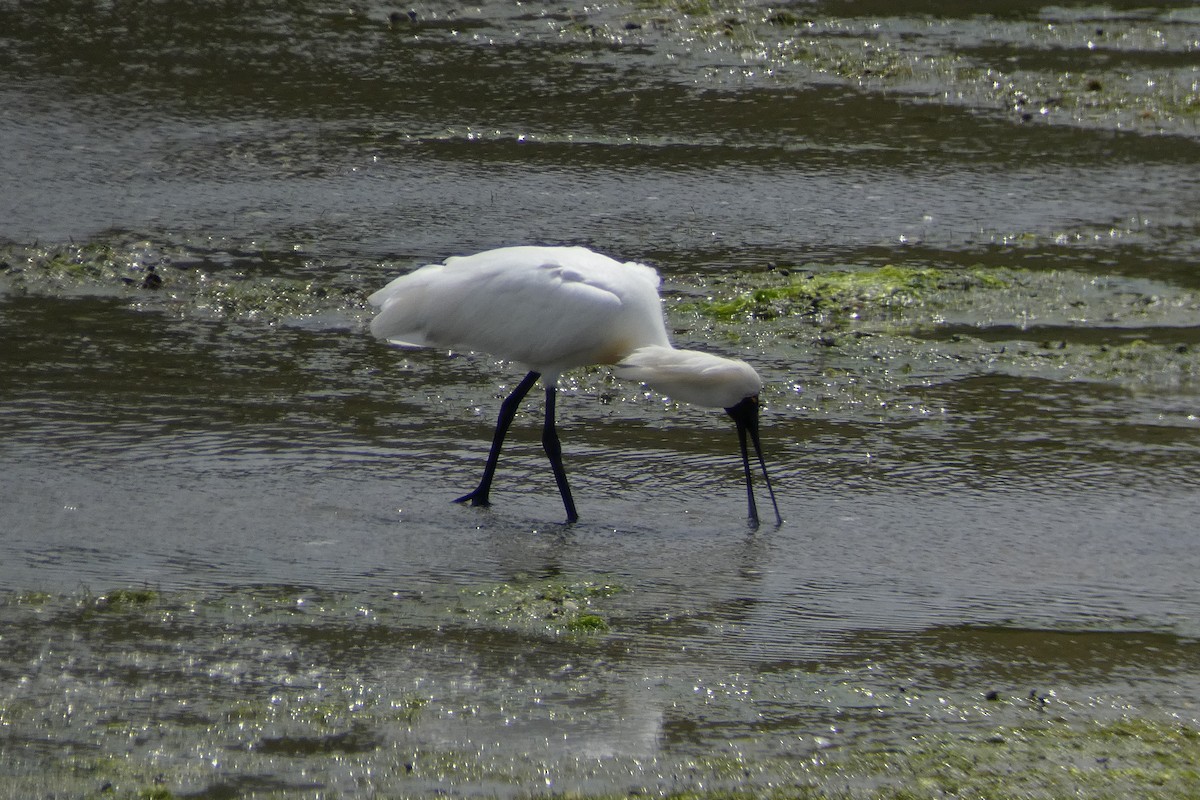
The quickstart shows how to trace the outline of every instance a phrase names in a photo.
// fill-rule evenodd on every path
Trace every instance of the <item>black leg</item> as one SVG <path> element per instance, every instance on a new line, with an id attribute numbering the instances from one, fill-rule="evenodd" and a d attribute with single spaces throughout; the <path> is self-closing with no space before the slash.
<path id="1" fill-rule="evenodd" d="M 562 462 L 561 447 L 556 429 L 555 422 L 556 388 L 552 385 L 546 388 L 545 419 L 543 431 L 543 446 L 548 457 L 566 510 L 568 523 L 574 523 L 579 519 L 572 497 L 565 470 Z"/>
<path id="2" fill-rule="evenodd" d="M 475 506 L 486 506 L 490 504 L 489 497 L 491 486 L 497 466 L 499 455 L 506 435 L 521 402 L 541 375 L 537 372 L 531 371 L 502 403 L 492 444 L 481 481 L 475 490 L 455 500 L 459 503 L 468 502 Z"/>

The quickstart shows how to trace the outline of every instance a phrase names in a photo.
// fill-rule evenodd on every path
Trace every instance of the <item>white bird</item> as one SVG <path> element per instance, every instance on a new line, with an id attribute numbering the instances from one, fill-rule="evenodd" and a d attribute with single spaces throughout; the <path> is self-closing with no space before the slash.
<path id="1" fill-rule="evenodd" d="M 588 364 L 615 364 L 618 377 L 641 381 L 675 399 L 725 409 L 736 424 L 745 472 L 751 525 L 759 524 L 746 439 L 752 440 L 778 523 L 783 524 L 762 456 L 758 427 L 760 378 L 749 363 L 671 347 L 658 291 L 660 277 L 652 267 L 632 262 L 622 263 L 582 247 L 519 246 L 496 249 L 428 265 L 395 279 L 367 299 L 381 310 L 369 325 L 374 336 L 403 346 L 434 346 L 486 352 L 521 364 L 530 371 L 503 403 L 481 481 L 475 490 L 455 500 L 486 507 L 503 442 L 519 405 L 540 376 L 546 389 L 543 441 L 570 523 L 578 519 L 563 463 L 555 421 L 556 384 L 563 371 Z"/>

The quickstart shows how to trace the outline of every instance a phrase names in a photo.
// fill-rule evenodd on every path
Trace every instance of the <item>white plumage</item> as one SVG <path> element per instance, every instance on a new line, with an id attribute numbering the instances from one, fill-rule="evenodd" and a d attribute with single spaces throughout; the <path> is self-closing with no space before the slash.
<path id="1" fill-rule="evenodd" d="M 433 345 L 488 352 L 519 363 L 548 377 L 573 367 L 593 363 L 611 363 L 640 346 L 669 344 L 657 294 L 659 279 L 655 270 L 640 264 L 622 263 L 580 247 L 524 247 L 504 248 L 446 260 L 444 264 L 427 265 L 388 284 L 368 299 L 382 309 L 370 326 L 375 336 L 414 345 Z"/>
<path id="2" fill-rule="evenodd" d="M 619 377 L 642 381 L 676 399 L 726 409 L 737 423 L 746 473 L 751 520 L 757 522 L 745 437 L 750 433 L 774 505 L 774 498 L 756 432 L 760 376 L 745 362 L 671 347 L 658 293 L 660 278 L 653 268 L 634 262 L 620 262 L 582 247 L 519 246 L 496 249 L 425 266 L 394 280 L 367 299 L 381 310 L 370 325 L 373 335 L 406 346 L 434 346 L 486 352 L 524 365 L 530 372 L 503 405 L 481 486 L 458 500 L 486 506 L 503 438 L 521 400 L 540 376 L 546 386 L 547 410 L 543 438 L 571 522 L 577 518 L 563 466 L 553 419 L 557 378 L 567 369 L 592 364 L 615 364 Z"/>
<path id="3" fill-rule="evenodd" d="M 635 350 L 617 362 L 617 375 L 622 378 L 645 382 L 674 399 L 706 406 L 728 408 L 749 397 L 757 397 L 761 388 L 761 380 L 753 368 L 745 362 L 721 357 L 697 351 L 681 350 L 669 346 L 649 345 Z"/>

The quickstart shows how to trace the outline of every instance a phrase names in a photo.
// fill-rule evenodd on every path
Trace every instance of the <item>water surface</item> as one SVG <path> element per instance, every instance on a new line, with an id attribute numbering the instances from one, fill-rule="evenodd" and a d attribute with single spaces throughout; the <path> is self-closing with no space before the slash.
<path id="1" fill-rule="evenodd" d="M 240 3 L 55 3 L 0 2 L 0 261 L 0 589 L 0 744 L 9 796 L 165 792 L 199 797 L 667 792 L 728 789 L 871 793 L 889 786 L 937 796 L 937 787 L 1061 796 L 1141 793 L 1148 764 L 1164 797 L 1195 793 L 1186 765 L 1198 724 L 1197 575 L 1200 187 L 1194 6 L 998 4 L 610 5 Z M 566 376 L 558 410 L 581 522 L 568 527 L 541 452 L 537 401 L 518 417 L 489 510 L 450 504 L 477 480 L 498 404 L 521 372 L 484 355 L 394 351 L 368 337 L 364 296 L 392 276 L 448 255 L 519 242 L 578 243 L 659 267 L 677 341 L 752 360 L 765 377 L 764 442 L 786 524 L 748 529 L 734 431 L 721 413 L 677 405 L 597 369 Z M 864 287 L 811 305 L 775 303 L 728 317 L 705 304 L 812 275 L 875 274 L 886 265 L 942 275 L 915 288 Z"/>

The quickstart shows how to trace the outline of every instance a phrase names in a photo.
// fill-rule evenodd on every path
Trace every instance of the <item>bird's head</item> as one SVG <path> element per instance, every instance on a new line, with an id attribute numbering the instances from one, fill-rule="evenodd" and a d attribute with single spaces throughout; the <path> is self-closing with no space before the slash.
<path id="1" fill-rule="evenodd" d="M 736 425 L 746 479 L 750 521 L 751 525 L 757 527 L 759 521 L 752 482 L 752 477 L 747 442 L 747 437 L 752 442 L 772 504 L 778 525 L 783 522 L 766 468 L 759 437 L 759 415 L 760 401 L 757 393 L 725 409 Z"/>
<path id="2" fill-rule="evenodd" d="M 759 438 L 759 395 L 762 383 L 756 371 L 746 362 L 699 352 L 660 346 L 650 346 L 636 349 L 617 364 L 617 375 L 622 378 L 642 381 L 675 399 L 707 406 L 724 408 L 736 425 L 746 477 L 750 523 L 756 527 L 759 521 L 753 489 L 747 439 L 753 444 L 779 525 L 782 521 L 767 472 Z"/>
<path id="3" fill-rule="evenodd" d="M 746 362 L 701 352 L 654 345 L 639 348 L 621 359 L 616 366 L 617 377 L 644 382 L 656 390 L 677 400 L 710 407 L 729 408 L 750 397 L 757 396 L 761 388 L 761 380 L 755 370 Z"/>

